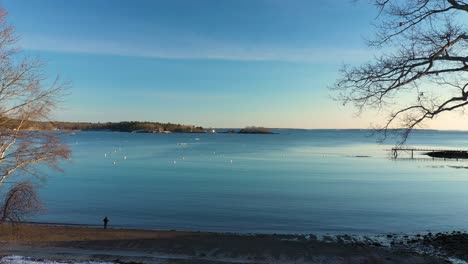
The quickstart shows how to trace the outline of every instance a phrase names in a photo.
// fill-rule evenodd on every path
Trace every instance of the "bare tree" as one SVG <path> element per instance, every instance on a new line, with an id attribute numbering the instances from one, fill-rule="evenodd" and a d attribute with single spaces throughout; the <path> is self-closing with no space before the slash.
<path id="1" fill-rule="evenodd" d="M 18 49 L 17 44 L 18 39 L 12 26 L 7 23 L 6 18 L 7 14 L 5 10 L 0 8 L 0 192 L 6 193 L 5 180 L 12 176 L 22 176 L 31 175 L 40 176 L 39 163 L 57 169 L 58 161 L 69 157 L 70 151 L 57 134 L 46 132 L 35 131 L 32 125 L 37 121 L 47 121 L 51 111 L 55 108 L 68 84 L 60 82 L 58 78 L 51 80 L 45 76 L 42 63 L 25 55 Z M 6 203 L 3 208 L 2 219 L 20 219 L 12 213 L 6 216 L 5 212 L 10 212 L 13 204 L 33 204 L 35 195 L 32 191 L 32 186 L 24 183 L 19 183 L 11 189 L 6 198 Z M 20 210 L 23 214 L 29 210 L 24 208 Z M 30 199 L 26 201 L 18 202 L 18 199 Z"/>
<path id="2" fill-rule="evenodd" d="M 29 182 L 20 182 L 10 189 L 6 196 L 5 200 L 1 209 L 1 214 L 0 222 L 2 223 L 7 221 L 13 224 L 20 222 L 24 217 L 36 212 L 42 208 L 40 201 L 37 195 L 36 190 L 33 185 Z"/>
<path id="3" fill-rule="evenodd" d="M 338 91 L 338 97 L 344 104 L 351 103 L 357 108 L 359 113 L 367 109 L 375 109 L 388 114 L 388 119 L 378 127 L 382 133 L 384 139 L 389 131 L 401 131 L 401 145 L 405 142 L 412 129 L 423 125 L 426 121 L 447 112 L 458 110 L 463 111 L 468 104 L 468 34 L 467 30 L 468 8 L 468 1 L 456 0 L 372 0 L 379 10 L 375 39 L 368 41 L 369 46 L 381 49 L 383 54 L 375 58 L 371 62 L 355 67 L 345 66 L 342 70 L 340 78 L 332 88 Z"/>

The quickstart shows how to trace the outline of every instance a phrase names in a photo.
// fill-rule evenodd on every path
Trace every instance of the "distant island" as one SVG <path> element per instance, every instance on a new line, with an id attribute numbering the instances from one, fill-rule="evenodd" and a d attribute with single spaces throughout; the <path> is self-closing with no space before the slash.
<path id="1" fill-rule="evenodd" d="M 167 123 L 140 121 L 107 122 L 103 123 L 97 122 L 98 123 L 88 122 L 73 122 L 45 121 L 29 121 L 23 125 L 22 129 L 26 130 L 47 131 L 59 130 L 80 131 L 113 131 L 120 132 L 143 133 L 197 133 L 214 132 L 214 130 L 206 130 L 200 126 L 187 125 Z M 18 127 L 19 121 L 17 120 L 9 120 L 5 122 L 3 127 L 7 129 L 14 129 Z"/>
<path id="2" fill-rule="evenodd" d="M 220 133 L 235 134 L 275 134 L 269 129 L 264 127 L 260 127 L 250 126 L 251 127 L 246 127 L 242 129 L 238 130 L 231 129 Z"/>
<path id="3" fill-rule="evenodd" d="M 187 125 L 168 123 L 151 122 L 141 121 L 125 121 L 121 122 L 92 123 L 60 122 L 52 122 L 56 129 L 63 130 L 71 130 L 94 131 L 113 131 L 120 132 L 143 133 L 203 133 L 207 132 L 203 127 L 199 126 Z"/>
<path id="4" fill-rule="evenodd" d="M 169 123 L 165 123 L 144 121 L 101 122 L 74 122 L 52 121 L 27 121 L 22 127 L 23 130 L 38 131 L 54 131 L 58 130 L 63 131 L 110 131 L 117 132 L 140 133 L 216 133 L 216 129 L 206 129 L 200 126 L 189 125 Z M 236 134 L 276 134 L 267 128 L 263 127 L 250 126 L 240 129 L 229 129 L 217 133 Z M 0 118 L 0 121 L 5 129 L 16 129 L 19 124 L 20 120 L 8 120 Z"/>

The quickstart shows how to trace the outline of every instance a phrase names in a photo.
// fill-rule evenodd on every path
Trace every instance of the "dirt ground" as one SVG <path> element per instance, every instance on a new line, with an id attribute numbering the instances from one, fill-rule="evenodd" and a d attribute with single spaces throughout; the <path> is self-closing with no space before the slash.
<path id="1" fill-rule="evenodd" d="M 377 243 L 345 243 L 338 241 L 325 241 L 317 240 L 315 236 L 287 235 L 245 235 L 225 233 L 209 233 L 199 232 L 135 230 L 129 229 L 101 229 L 86 227 L 34 225 L 21 225 L 16 227 L 8 226 L 0 226 L 0 255 L 20 255 L 39 259 L 93 261 L 110 261 L 120 263 L 344 263 L 348 264 L 363 263 L 451 263 L 441 258 L 425 254 L 420 254 L 402 247 L 396 248 L 383 247 Z"/>

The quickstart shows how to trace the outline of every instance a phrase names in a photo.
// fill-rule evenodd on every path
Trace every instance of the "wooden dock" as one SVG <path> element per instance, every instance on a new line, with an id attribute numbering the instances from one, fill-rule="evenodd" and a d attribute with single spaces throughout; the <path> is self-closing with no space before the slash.
<path id="1" fill-rule="evenodd" d="M 468 153 L 468 150 L 464 149 L 440 149 L 436 148 L 418 147 L 395 147 L 391 149 L 392 158 L 394 159 L 398 158 L 400 153 L 402 152 L 409 153 L 411 159 L 414 159 L 414 153 L 417 152 L 463 152 Z M 431 158 L 434 159 L 434 157 Z"/>

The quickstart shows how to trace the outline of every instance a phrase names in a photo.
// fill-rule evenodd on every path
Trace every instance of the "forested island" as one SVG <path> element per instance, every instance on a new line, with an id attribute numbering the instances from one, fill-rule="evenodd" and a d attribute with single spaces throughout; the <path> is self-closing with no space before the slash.
<path id="1" fill-rule="evenodd" d="M 203 133 L 207 132 L 203 127 L 199 126 L 167 123 L 140 121 L 107 122 L 103 123 L 83 122 L 76 122 L 34 121 L 26 121 L 21 127 L 22 129 L 27 130 L 49 131 L 54 130 L 69 130 L 92 131 L 111 131 L 122 132 L 145 133 Z M 7 129 L 16 129 L 21 121 L 17 120 L 5 120 L 3 127 Z"/>
<path id="2" fill-rule="evenodd" d="M 95 131 L 105 130 L 106 131 L 128 132 L 139 133 L 165 133 L 169 132 L 182 133 L 203 133 L 207 131 L 204 128 L 200 126 L 187 125 L 168 123 L 151 122 L 141 121 L 126 121 L 122 122 L 91 123 L 59 122 L 55 122 L 53 123 L 56 128 L 60 130 L 72 130 Z"/>
<path id="3" fill-rule="evenodd" d="M 215 129 L 206 129 L 200 126 L 188 125 L 171 123 L 167 123 L 143 121 L 101 122 L 74 122 L 52 121 L 26 121 L 21 126 L 21 130 L 42 131 L 53 131 L 57 130 L 62 131 L 111 131 L 118 132 L 141 133 L 216 133 Z M 241 129 L 228 129 L 218 133 L 235 134 L 276 134 L 269 129 L 264 127 L 249 126 Z M 0 122 L 3 128 L 13 130 L 18 128 L 21 121 L 19 120 L 9 119 L 9 120 L 0 118 Z"/>
<path id="4" fill-rule="evenodd" d="M 234 134 L 275 134 L 269 129 L 264 127 L 260 127 L 250 126 L 251 127 L 246 127 L 239 130 L 230 129 L 221 133 Z"/>

